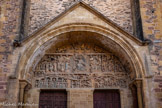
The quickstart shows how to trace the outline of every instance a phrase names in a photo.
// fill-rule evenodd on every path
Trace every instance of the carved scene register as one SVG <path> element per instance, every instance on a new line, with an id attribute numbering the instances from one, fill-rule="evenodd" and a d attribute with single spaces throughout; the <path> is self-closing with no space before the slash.
<path id="1" fill-rule="evenodd" d="M 127 84 L 129 79 L 128 75 L 123 66 L 117 57 L 110 52 L 108 52 L 102 49 L 98 46 L 93 45 L 89 44 L 72 44 L 74 45 L 69 45 L 58 48 L 49 49 L 47 52 L 37 65 L 33 70 L 34 74 L 34 81 L 33 83 L 35 88 L 45 88 L 52 89 L 56 88 L 60 89 L 71 88 L 126 88 L 128 84 Z"/>

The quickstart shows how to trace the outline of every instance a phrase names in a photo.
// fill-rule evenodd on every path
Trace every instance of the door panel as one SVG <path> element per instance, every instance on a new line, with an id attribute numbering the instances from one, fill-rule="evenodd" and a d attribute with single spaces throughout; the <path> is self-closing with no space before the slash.
<path id="1" fill-rule="evenodd" d="M 97 92 L 97 89 L 94 93 L 94 108 L 121 108 L 120 105 L 120 95 L 117 90 L 98 90 Z"/>
<path id="2" fill-rule="evenodd" d="M 67 95 L 65 91 L 42 91 L 40 94 L 39 108 L 67 108 Z"/>

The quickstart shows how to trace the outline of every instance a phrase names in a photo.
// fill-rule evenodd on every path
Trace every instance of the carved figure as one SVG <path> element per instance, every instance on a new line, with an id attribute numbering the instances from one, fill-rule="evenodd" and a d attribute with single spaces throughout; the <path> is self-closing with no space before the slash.
<path id="1" fill-rule="evenodd" d="M 35 81 L 34 86 L 38 88 L 65 88 L 69 87 L 74 88 L 100 88 L 119 87 L 123 88 L 127 87 L 128 73 L 127 75 L 126 70 L 115 55 L 108 53 L 101 49 L 97 46 L 92 46 L 88 44 L 75 45 L 74 43 L 74 45 L 66 46 L 57 49 L 56 53 L 49 54 L 45 54 L 45 56 L 43 57 L 35 68 L 33 67 Z M 41 79 L 39 78 L 42 77 Z"/>

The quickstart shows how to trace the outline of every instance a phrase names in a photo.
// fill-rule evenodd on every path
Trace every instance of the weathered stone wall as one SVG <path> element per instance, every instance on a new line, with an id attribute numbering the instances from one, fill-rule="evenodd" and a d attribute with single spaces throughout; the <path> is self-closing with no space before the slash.
<path id="1" fill-rule="evenodd" d="M 149 47 L 150 54 L 146 53 L 146 55 L 150 55 L 151 57 L 151 66 L 149 66 L 152 72 L 152 73 L 157 76 L 154 77 L 155 87 L 152 87 L 153 92 L 154 90 L 155 96 L 155 100 L 151 100 L 153 104 L 157 104 L 157 108 L 161 108 L 162 104 L 162 48 L 162 1 L 160 0 L 140 0 L 141 12 L 143 26 L 144 36 L 152 41 L 152 43 Z M 16 36 L 18 36 L 19 32 L 19 28 L 21 11 L 21 1 L 23 0 L 0 0 L 0 101 L 3 101 L 5 99 L 5 95 L 7 86 L 7 76 L 16 69 L 12 67 L 13 61 L 17 61 L 17 58 L 12 58 L 13 48 L 12 43 Z M 58 15 L 65 10 L 74 3 L 72 0 L 64 0 L 60 1 L 58 0 L 31 0 L 30 19 L 30 34 L 42 26 L 50 20 Z M 130 32 L 132 32 L 132 28 L 130 8 L 130 4 L 129 0 L 84 0 L 85 2 L 89 4 L 95 8 L 100 12 L 121 26 Z"/>
<path id="2" fill-rule="evenodd" d="M 157 108 L 162 108 L 162 0 L 140 0 L 141 12 L 142 19 L 143 25 L 144 36 L 152 41 L 152 43 L 149 47 L 151 62 L 151 69 L 152 73 L 156 76 L 154 77 L 155 87 L 151 89 L 154 91 L 155 91 L 155 100 L 152 100 L 152 102 L 157 101 L 157 103 L 154 103 L 158 105 Z"/>
<path id="3" fill-rule="evenodd" d="M 89 89 L 91 90 L 87 89 L 88 90 L 84 89 L 86 90 L 82 89 L 84 90 L 78 89 L 70 89 L 72 90 L 68 90 L 68 108 L 86 108 L 84 107 L 88 108 L 92 108 L 93 106 L 93 90 Z"/>
<path id="4" fill-rule="evenodd" d="M 12 67 L 12 63 L 13 58 L 11 56 L 13 52 L 13 46 L 12 48 L 13 41 L 18 34 L 19 32 L 19 25 L 20 21 L 21 5 L 21 0 L 0 0 L 0 101 L 3 101 L 5 99 L 5 95 L 7 86 L 7 76 L 11 73 Z"/>
<path id="5" fill-rule="evenodd" d="M 30 9 L 30 19 L 29 26 L 30 24 L 29 30 L 30 34 L 32 33 L 57 16 L 64 11 L 77 2 L 77 0 L 31 0 Z M 129 32 L 132 33 L 132 24 L 131 15 L 130 0 L 82 0 L 97 10 L 105 16 L 110 19 L 123 28 Z"/>

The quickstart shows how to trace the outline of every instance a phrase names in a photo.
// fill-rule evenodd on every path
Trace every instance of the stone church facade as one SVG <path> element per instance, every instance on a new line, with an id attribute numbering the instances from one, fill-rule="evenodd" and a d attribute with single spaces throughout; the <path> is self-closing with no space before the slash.
<path id="1" fill-rule="evenodd" d="M 0 84 L 0 108 L 73 108 L 162 108 L 162 0 L 75 0 L 1 0 L 0 3 Z"/>

